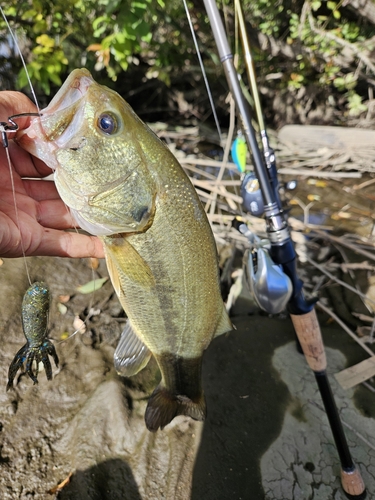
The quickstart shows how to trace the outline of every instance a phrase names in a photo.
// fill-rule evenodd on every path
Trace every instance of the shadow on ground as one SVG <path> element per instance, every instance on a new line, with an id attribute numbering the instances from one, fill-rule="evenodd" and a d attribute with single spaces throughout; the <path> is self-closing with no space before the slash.
<path id="1" fill-rule="evenodd" d="M 58 500 L 142 500 L 130 467 L 126 462 L 120 459 L 111 459 L 83 471 L 77 470 L 74 474 L 70 482 L 62 491 L 59 495 Z"/>
<path id="2" fill-rule="evenodd" d="M 204 378 L 208 412 L 194 469 L 193 478 L 192 500 L 249 499 L 250 491 L 252 500 L 265 499 L 261 480 L 259 459 L 278 435 L 281 429 L 285 408 L 289 401 L 289 392 L 270 363 L 275 349 L 293 339 L 294 334 L 289 320 L 264 318 L 262 322 L 260 315 L 250 316 L 243 315 L 231 317 L 238 330 L 215 340 L 205 355 L 204 366 Z M 244 307 L 246 304 L 236 304 L 235 312 Z M 271 395 L 272 405 L 268 404 Z"/>
<path id="3" fill-rule="evenodd" d="M 303 356 L 297 352 L 294 331 L 290 319 L 272 318 L 258 314 L 246 315 L 247 302 L 236 303 L 237 316 L 231 317 L 238 330 L 214 341 L 205 355 L 204 366 L 204 377 L 208 411 L 193 472 L 192 500 L 250 500 L 307 500 L 313 498 L 321 500 L 345 498 L 340 485 L 340 465 L 330 430 L 313 374 L 307 365 Z M 368 439 L 365 443 L 353 432 L 346 429 L 347 438 L 355 461 L 360 465 L 367 488 L 372 490 L 374 486 L 372 449 L 370 441 L 375 425 L 375 410 L 371 395 L 367 390 L 366 397 L 358 397 L 362 390 L 342 391 L 332 375 L 345 367 L 345 353 L 347 365 L 351 366 L 363 359 L 363 352 L 336 326 L 325 327 L 324 317 L 320 317 L 329 363 L 328 369 L 337 404 L 344 419 Z"/>

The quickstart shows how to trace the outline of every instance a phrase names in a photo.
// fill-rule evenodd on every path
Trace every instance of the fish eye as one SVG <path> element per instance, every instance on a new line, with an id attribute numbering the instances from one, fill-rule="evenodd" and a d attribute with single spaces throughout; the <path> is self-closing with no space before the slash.
<path id="1" fill-rule="evenodd" d="M 109 113 L 104 113 L 99 116 L 97 123 L 100 130 L 107 135 L 112 135 L 116 133 L 118 129 L 118 123 L 117 119 L 113 114 Z"/>

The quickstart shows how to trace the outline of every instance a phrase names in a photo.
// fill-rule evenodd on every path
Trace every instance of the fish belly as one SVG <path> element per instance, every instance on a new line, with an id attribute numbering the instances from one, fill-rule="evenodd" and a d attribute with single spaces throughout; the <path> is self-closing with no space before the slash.
<path id="1" fill-rule="evenodd" d="M 183 219 L 168 215 L 169 211 L 157 208 L 153 224 L 145 233 L 124 237 L 103 237 L 108 260 L 112 260 L 113 266 L 118 274 L 118 283 L 115 289 L 136 333 L 155 356 L 170 353 L 185 358 L 197 358 L 201 355 L 212 339 L 223 310 L 223 304 L 219 288 L 216 249 L 212 234 L 204 213 L 199 213 L 199 217 Z"/>
<path id="2" fill-rule="evenodd" d="M 154 431 L 165 426 L 177 415 L 187 415 L 197 420 L 204 420 L 206 409 L 201 380 L 202 355 L 214 336 L 224 315 L 225 330 L 231 330 L 230 320 L 226 315 L 219 287 L 216 245 L 205 214 L 199 200 L 195 201 L 178 218 L 175 210 L 164 201 L 160 202 L 152 225 L 145 233 L 127 236 L 104 237 L 107 259 L 114 286 L 135 333 L 153 354 L 160 368 L 162 380 L 151 396 L 146 411 L 145 418 L 147 429 Z"/>

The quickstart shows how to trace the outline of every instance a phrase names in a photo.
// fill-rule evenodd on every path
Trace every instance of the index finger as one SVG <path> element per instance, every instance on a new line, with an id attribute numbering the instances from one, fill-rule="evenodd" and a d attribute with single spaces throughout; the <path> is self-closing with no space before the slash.
<path id="1" fill-rule="evenodd" d="M 8 122 L 9 117 L 14 115 L 26 113 L 34 113 L 38 112 L 36 105 L 23 93 L 15 91 L 0 91 L 0 121 Z M 39 177 L 48 175 L 51 173 L 51 169 L 44 164 L 44 162 L 23 151 L 24 158 L 20 166 L 25 166 L 25 170 L 30 163 L 32 166 L 32 172 L 23 173 L 19 172 L 21 176 L 24 175 L 28 175 L 32 177 Z M 18 130 L 26 129 L 29 126 L 31 118 L 30 116 L 21 116 L 14 120 L 18 126 Z M 9 138 L 13 137 L 13 133 L 7 133 Z M 26 155 L 30 157 L 31 161 L 26 161 Z"/>
<path id="2" fill-rule="evenodd" d="M 14 91 L 2 91 L 0 94 L 0 121 L 8 122 L 9 117 L 17 114 L 28 113 L 34 113 L 38 112 L 36 105 L 24 94 L 20 92 Z M 19 129 L 27 128 L 30 122 L 30 117 L 26 116 L 18 117 L 16 122 Z"/>

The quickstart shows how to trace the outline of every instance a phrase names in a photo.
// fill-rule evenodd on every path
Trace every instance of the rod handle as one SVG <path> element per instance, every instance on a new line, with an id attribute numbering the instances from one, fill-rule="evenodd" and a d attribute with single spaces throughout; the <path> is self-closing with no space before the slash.
<path id="1" fill-rule="evenodd" d="M 315 372 L 324 371 L 327 366 L 326 356 L 320 328 L 315 309 L 312 309 L 311 311 L 305 314 L 299 315 L 290 314 L 296 333 L 309 367 Z"/>
<path id="2" fill-rule="evenodd" d="M 349 498 L 357 498 L 364 499 L 366 496 L 366 491 L 364 482 L 360 473 L 358 469 L 355 467 L 350 471 L 341 470 L 341 480 L 342 486 L 345 492 Z"/>

